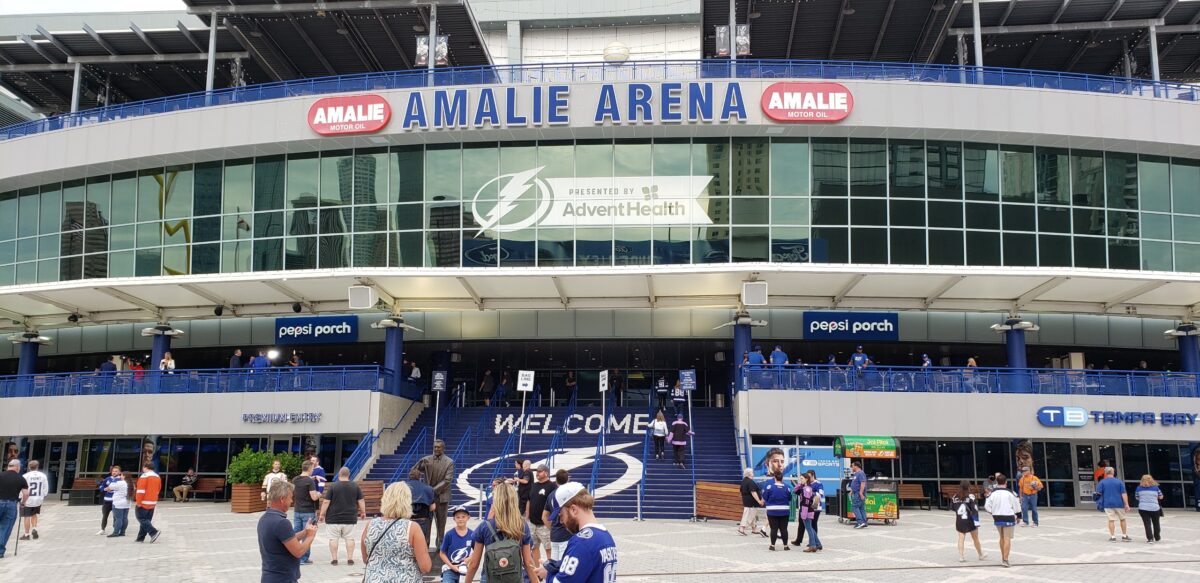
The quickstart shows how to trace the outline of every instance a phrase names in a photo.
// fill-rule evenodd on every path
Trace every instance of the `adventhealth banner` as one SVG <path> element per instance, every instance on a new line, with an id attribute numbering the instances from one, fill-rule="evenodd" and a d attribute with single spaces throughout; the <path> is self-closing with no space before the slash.
<path id="1" fill-rule="evenodd" d="M 334 316 L 323 316 L 276 318 L 275 323 L 275 343 L 280 345 L 295 344 L 325 344 L 350 343 L 358 341 L 358 315 L 336 315 Z"/>
<path id="2" fill-rule="evenodd" d="M 898 315 L 894 313 L 856 312 L 820 312 L 810 311 L 804 313 L 805 340 L 898 341 L 899 331 Z"/>

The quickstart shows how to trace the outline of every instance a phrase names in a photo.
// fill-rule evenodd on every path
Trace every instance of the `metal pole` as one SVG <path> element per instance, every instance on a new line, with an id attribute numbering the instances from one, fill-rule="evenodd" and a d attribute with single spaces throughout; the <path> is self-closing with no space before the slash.
<path id="1" fill-rule="evenodd" d="M 980 0 L 972 0 L 973 24 L 973 30 L 975 65 L 979 70 L 982 77 L 983 58 L 983 49 L 980 19 Z M 983 82 L 981 78 L 976 82 Z"/>
<path id="2" fill-rule="evenodd" d="M 80 98 L 82 74 L 81 63 L 77 62 L 74 65 L 73 83 L 72 88 L 71 107 L 70 111 L 74 113 L 78 111 Z"/>
<path id="3" fill-rule="evenodd" d="M 601 436 L 600 436 L 602 448 L 602 454 L 606 454 L 606 445 L 607 421 L 606 405 L 607 397 L 606 391 L 601 393 L 602 411 L 602 421 Z"/>
<path id="4" fill-rule="evenodd" d="M 207 59 L 206 84 L 206 92 L 212 92 L 214 88 L 215 72 L 215 57 L 217 45 L 217 35 L 219 24 L 219 12 L 213 11 L 211 15 L 209 34 L 209 43 Z"/>
<path id="5" fill-rule="evenodd" d="M 438 421 L 440 410 L 440 399 L 441 391 L 435 391 L 435 416 L 433 430 L 433 440 L 436 441 L 438 433 Z"/>
<path id="6" fill-rule="evenodd" d="M 1157 33 L 1156 26 L 1153 25 L 1149 27 L 1149 37 L 1150 51 L 1152 75 L 1152 79 L 1156 82 L 1160 81 L 1160 75 L 1159 58 L 1157 42 Z"/>
<path id="7" fill-rule="evenodd" d="M 736 52 L 736 0 L 729 0 L 729 42 L 730 60 L 735 62 L 737 57 Z"/>
<path id="8" fill-rule="evenodd" d="M 518 453 L 523 452 L 523 438 L 525 422 L 524 418 L 526 405 L 526 392 L 522 392 L 522 400 L 521 413 L 518 426 L 519 438 Z"/>
<path id="9" fill-rule="evenodd" d="M 430 5 L 429 29 L 428 48 L 429 52 L 427 62 L 427 69 L 432 72 L 435 68 L 436 56 L 437 22 L 437 11 L 438 5 L 434 3 Z"/>
<path id="10" fill-rule="evenodd" d="M 688 418 L 687 422 L 690 433 L 692 430 L 692 391 L 687 391 Z M 690 462 L 693 466 L 693 470 L 692 474 L 694 479 L 694 467 L 695 459 L 694 444 L 695 438 L 693 434 L 688 441 L 691 457 Z M 693 490 L 693 508 L 692 521 L 696 521 L 698 516 L 697 509 L 697 504 L 695 492 L 695 482 L 693 478 L 692 488 Z"/>

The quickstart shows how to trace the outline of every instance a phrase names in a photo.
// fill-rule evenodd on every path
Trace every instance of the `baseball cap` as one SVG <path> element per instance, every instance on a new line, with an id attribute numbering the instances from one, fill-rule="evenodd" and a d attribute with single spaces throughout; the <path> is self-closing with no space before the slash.
<path id="1" fill-rule="evenodd" d="M 857 347 L 856 345 L 856 350 L 862 350 L 863 348 L 863 346 L 859 345 Z"/>
<path id="2" fill-rule="evenodd" d="M 554 494 L 556 503 L 559 508 L 567 504 L 574 497 L 581 492 L 586 491 L 586 488 L 581 484 L 577 482 L 569 482 L 557 487 Z"/>
<path id="3" fill-rule="evenodd" d="M 450 511 L 451 516 L 455 515 L 460 512 L 470 515 L 469 511 L 462 505 L 458 505 L 451 508 Z"/>

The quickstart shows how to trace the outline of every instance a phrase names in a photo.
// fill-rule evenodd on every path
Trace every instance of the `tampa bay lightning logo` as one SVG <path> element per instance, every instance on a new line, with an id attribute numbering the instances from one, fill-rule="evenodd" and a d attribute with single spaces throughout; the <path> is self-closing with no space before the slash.
<path id="1" fill-rule="evenodd" d="M 550 211 L 553 200 L 551 189 L 547 183 L 536 176 L 545 166 L 541 166 L 530 170 L 502 175 L 488 181 L 476 193 L 472 202 L 472 211 L 475 222 L 481 226 L 477 237 L 485 231 L 506 232 L 518 231 L 535 225 Z M 500 189 L 494 202 L 484 193 L 496 182 L 500 182 Z M 518 204 L 524 199 L 529 199 L 534 204 Z"/>
<path id="2" fill-rule="evenodd" d="M 593 532 L 591 528 L 586 528 L 576 533 L 575 537 L 582 539 L 589 539 L 593 537 Z"/>

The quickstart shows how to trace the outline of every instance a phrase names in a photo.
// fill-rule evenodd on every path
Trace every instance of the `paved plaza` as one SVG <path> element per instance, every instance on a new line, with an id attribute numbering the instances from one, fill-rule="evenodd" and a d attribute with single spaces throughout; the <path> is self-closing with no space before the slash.
<path id="1" fill-rule="evenodd" d="M 1155 581 L 1200 581 L 1200 513 L 1171 508 L 1163 522 L 1163 543 L 1146 545 L 1140 521 L 1130 522 L 1131 543 L 1108 543 L 1102 515 L 1092 511 L 1043 511 L 1041 528 L 1018 528 L 1010 569 L 1000 568 L 994 529 L 985 526 L 982 537 L 988 557 L 983 563 L 972 558 L 962 566 L 958 563 L 952 514 L 944 511 L 905 510 L 896 526 L 875 525 L 861 532 L 822 517 L 823 553 L 769 552 L 764 538 L 737 536 L 733 522 L 614 521 L 607 524 L 617 538 L 620 556 L 620 580 L 637 583 L 770 582 L 793 580 L 853 582 L 860 581 Z M 257 582 L 259 560 L 254 526 L 260 515 L 230 514 L 228 504 L 163 502 L 154 523 L 164 532 L 157 544 L 134 543 L 135 522 L 124 540 L 97 536 L 100 507 L 69 507 L 64 503 L 48 501 L 42 517 L 41 540 L 20 542 L 18 556 L 13 556 L 11 540 L 8 557 L 0 561 L 0 582 L 87 581 L 91 583 L 132 583 L 170 581 L 174 583 Z M 313 549 L 314 565 L 303 567 L 303 582 L 351 582 L 361 579 L 361 565 L 331 567 L 326 535 L 322 531 Z"/>

